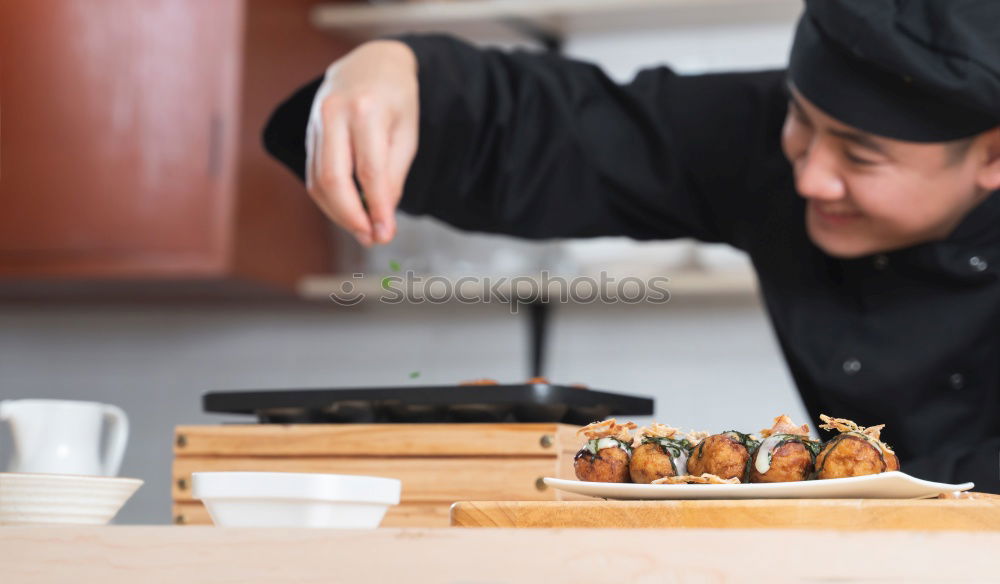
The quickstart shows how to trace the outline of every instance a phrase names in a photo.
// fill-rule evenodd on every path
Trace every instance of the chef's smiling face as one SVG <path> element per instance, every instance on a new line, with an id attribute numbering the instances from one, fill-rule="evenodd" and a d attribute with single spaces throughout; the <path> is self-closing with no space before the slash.
<path id="1" fill-rule="evenodd" d="M 812 241 L 832 256 L 850 258 L 903 248 L 923 242 L 946 238 L 969 211 L 1000 185 L 1000 153 L 996 152 L 1000 130 L 994 130 L 967 140 L 951 143 L 918 143 L 893 140 L 862 132 L 839 122 L 821 111 L 793 89 L 782 137 L 782 145 L 786 156 L 793 165 L 798 193 L 807 200 L 806 225 Z"/>

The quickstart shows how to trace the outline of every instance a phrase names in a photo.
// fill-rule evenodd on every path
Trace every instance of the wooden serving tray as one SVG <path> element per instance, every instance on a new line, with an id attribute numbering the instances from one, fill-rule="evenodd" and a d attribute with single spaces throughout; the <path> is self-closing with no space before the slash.
<path id="1" fill-rule="evenodd" d="M 861 499 L 757 500 L 637 501 L 478 501 L 458 502 L 451 508 L 451 525 L 463 527 L 566 528 L 771 528 L 865 530 L 933 530 L 1000 531 L 1000 496 L 981 495 L 957 499 L 895 500 Z"/>

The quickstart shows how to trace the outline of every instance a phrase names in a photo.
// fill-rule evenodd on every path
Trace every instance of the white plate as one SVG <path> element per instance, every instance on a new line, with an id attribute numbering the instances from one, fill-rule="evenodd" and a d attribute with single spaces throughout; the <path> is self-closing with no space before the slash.
<path id="1" fill-rule="evenodd" d="M 624 483 L 604 483 L 548 478 L 543 479 L 546 484 L 556 489 L 577 494 L 607 499 L 630 500 L 716 499 L 818 499 L 841 498 L 892 499 L 917 499 L 935 497 L 942 493 L 971 490 L 974 486 L 972 482 L 954 485 L 920 480 L 897 470 L 880 474 L 846 478 L 779 483 L 660 485 Z"/>
<path id="2" fill-rule="evenodd" d="M 86 524 L 101 525 L 108 523 L 143 483 L 141 479 L 113 477 L 33 473 L 0 473 L 0 525 Z"/>

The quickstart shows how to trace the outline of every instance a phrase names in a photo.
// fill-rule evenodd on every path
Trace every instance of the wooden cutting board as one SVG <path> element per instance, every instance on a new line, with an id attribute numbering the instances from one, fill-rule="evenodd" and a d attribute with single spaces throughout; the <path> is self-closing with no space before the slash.
<path id="1" fill-rule="evenodd" d="M 986 496 L 960 499 L 898 500 L 855 499 L 771 500 L 625 501 L 480 501 L 458 502 L 451 508 L 451 525 L 463 527 L 568 528 L 772 528 L 862 530 L 929 530 L 1000 531 L 1000 496 Z"/>

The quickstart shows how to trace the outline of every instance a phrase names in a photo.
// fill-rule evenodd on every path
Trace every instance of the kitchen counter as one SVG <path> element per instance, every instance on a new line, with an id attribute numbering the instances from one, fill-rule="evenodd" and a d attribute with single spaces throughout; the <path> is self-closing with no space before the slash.
<path id="1" fill-rule="evenodd" d="M 0 579 L 6 584 L 85 582 L 108 584 L 120 582 L 219 583 L 407 582 L 580 582 L 611 579 L 615 582 L 833 582 L 862 580 L 872 582 L 1000 582 L 995 550 L 1000 549 L 1000 534 L 963 532 L 780 530 L 735 530 L 449 529 L 384 529 L 365 531 L 270 529 L 222 529 L 211 527 L 119 527 L 0 527 Z"/>

